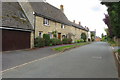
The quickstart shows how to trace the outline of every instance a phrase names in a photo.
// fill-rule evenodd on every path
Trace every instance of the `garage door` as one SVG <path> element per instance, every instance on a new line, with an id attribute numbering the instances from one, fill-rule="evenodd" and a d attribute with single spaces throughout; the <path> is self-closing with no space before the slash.
<path id="1" fill-rule="evenodd" d="M 30 48 L 30 32 L 19 31 L 9 30 L 2 30 L 2 51 L 6 51 L 13 50 L 25 49 Z"/>

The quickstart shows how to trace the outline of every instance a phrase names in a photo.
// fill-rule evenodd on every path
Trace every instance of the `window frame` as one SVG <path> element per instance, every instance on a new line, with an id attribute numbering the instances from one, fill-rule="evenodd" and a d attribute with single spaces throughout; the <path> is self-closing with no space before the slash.
<path id="1" fill-rule="evenodd" d="M 25 14 L 21 11 L 18 11 L 18 12 L 20 19 L 27 20 L 27 18 Z"/>
<path id="2" fill-rule="evenodd" d="M 39 31 L 39 37 L 42 38 L 43 38 L 43 31 Z M 40 34 L 41 32 L 41 36 Z"/>
<path id="3" fill-rule="evenodd" d="M 43 23 L 45 26 L 49 26 L 50 24 L 49 23 L 49 19 L 43 18 Z"/>
<path id="4" fill-rule="evenodd" d="M 61 28 L 64 29 L 65 29 L 65 25 L 63 24 L 61 24 Z"/>

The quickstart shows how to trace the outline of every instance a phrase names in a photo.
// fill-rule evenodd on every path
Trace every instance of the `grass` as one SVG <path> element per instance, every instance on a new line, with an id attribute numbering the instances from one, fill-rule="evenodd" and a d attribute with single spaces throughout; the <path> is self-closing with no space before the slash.
<path id="1" fill-rule="evenodd" d="M 108 41 L 109 44 L 114 47 L 115 46 L 117 46 L 117 43 L 114 41 Z"/>
<path id="2" fill-rule="evenodd" d="M 86 42 L 84 43 L 78 43 L 71 45 L 63 46 L 55 48 L 53 48 L 53 50 L 58 51 L 65 51 L 65 50 L 77 47 L 88 44 L 90 43 Z"/>

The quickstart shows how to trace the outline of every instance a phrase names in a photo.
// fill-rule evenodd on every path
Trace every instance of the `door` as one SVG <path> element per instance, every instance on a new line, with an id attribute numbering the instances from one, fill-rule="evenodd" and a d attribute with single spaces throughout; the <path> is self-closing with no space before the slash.
<path id="1" fill-rule="evenodd" d="M 30 48 L 30 32 L 19 31 L 11 30 L 2 30 L 2 51 L 9 51 L 14 50 L 25 49 Z"/>
<path id="2" fill-rule="evenodd" d="M 58 33 L 58 39 L 62 40 L 61 39 L 61 33 Z"/>

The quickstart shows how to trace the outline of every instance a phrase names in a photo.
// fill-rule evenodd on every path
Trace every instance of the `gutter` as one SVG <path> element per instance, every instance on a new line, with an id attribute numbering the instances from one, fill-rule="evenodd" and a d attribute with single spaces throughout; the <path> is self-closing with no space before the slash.
<path id="1" fill-rule="evenodd" d="M 12 27 L 7 26 L 3 26 L 1 27 L 0 28 L 1 29 L 11 30 L 22 31 L 26 31 L 30 32 L 34 30 L 29 29 L 25 29 Z"/>

